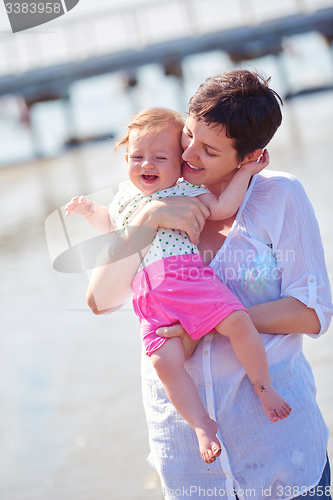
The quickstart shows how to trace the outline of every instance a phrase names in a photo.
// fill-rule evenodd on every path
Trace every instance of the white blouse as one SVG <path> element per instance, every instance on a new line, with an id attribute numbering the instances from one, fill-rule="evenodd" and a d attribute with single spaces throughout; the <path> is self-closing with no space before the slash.
<path id="1" fill-rule="evenodd" d="M 281 335 L 261 334 L 266 349 L 273 385 L 292 407 L 292 412 L 287 419 L 273 423 L 266 416 L 245 372 L 235 356 L 227 337 L 211 333 L 203 337 L 192 356 L 186 363 L 186 368 L 196 383 L 201 398 L 210 416 L 217 421 L 219 429 L 218 436 L 222 444 L 222 454 L 208 469 L 200 455 L 195 432 L 171 405 L 149 359 L 143 355 L 143 396 L 149 431 L 151 453 L 147 460 L 155 466 L 161 477 L 164 496 L 169 500 L 206 498 L 234 500 L 234 489 L 240 499 L 287 499 L 295 497 L 318 484 L 326 461 L 328 431 L 315 399 L 316 389 L 312 371 L 302 351 L 303 334 Z M 320 335 L 310 335 L 316 339 L 327 330 L 333 312 L 330 290 L 318 224 L 312 207 L 300 182 L 292 175 L 265 170 L 254 177 L 228 236 L 211 265 L 220 278 L 246 306 L 292 296 L 316 311 L 321 324 Z"/>

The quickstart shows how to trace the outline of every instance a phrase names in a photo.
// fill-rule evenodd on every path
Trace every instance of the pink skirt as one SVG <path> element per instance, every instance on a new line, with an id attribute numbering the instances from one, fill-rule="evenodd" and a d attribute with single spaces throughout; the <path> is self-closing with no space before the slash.
<path id="1" fill-rule="evenodd" d="M 159 337 L 154 333 L 159 327 L 168 326 L 180 322 L 184 328 L 193 339 L 198 339 L 210 332 L 224 319 L 230 314 L 237 310 L 247 311 L 231 291 L 221 282 L 211 268 L 203 265 L 202 259 L 199 254 L 188 254 L 165 258 L 149 265 L 138 273 L 133 280 L 132 287 L 134 294 L 133 304 L 135 312 L 139 318 L 141 325 L 140 329 L 148 357 L 169 339 Z"/>

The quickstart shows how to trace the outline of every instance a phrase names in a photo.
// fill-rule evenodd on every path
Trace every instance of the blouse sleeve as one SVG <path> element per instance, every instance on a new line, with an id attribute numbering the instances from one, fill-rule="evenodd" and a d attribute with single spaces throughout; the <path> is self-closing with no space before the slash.
<path id="1" fill-rule="evenodd" d="M 273 252 L 277 261 L 277 265 L 281 272 L 281 298 L 288 297 L 294 297 L 303 303 L 309 308 L 314 309 L 320 322 L 321 328 L 319 334 L 309 334 L 309 336 L 316 338 L 327 331 L 333 313 L 330 286 L 325 263 L 324 252 L 318 223 L 312 206 L 301 183 L 295 178 L 284 179 L 279 189 L 283 191 L 279 193 L 280 211 L 281 216 L 277 222 L 272 240 Z"/>

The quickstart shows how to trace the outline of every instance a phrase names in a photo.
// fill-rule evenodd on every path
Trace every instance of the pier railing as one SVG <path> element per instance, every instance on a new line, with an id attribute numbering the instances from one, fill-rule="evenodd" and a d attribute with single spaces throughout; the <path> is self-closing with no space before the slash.
<path id="1" fill-rule="evenodd" d="M 333 5 L 332 0 L 280 0 L 276 2 L 267 2 L 267 0 L 235 0 L 231 1 L 217 0 L 144 0 L 138 3 L 122 5 L 76 16 L 74 11 L 52 22 L 42 29 L 37 28 L 3 37 L 0 44 L 0 75 L 23 73 L 29 70 L 97 57 L 104 54 L 134 49 L 139 51 L 150 45 L 169 40 L 188 37 L 200 37 L 210 33 L 244 25 L 256 25 L 274 18 L 306 14 Z"/>

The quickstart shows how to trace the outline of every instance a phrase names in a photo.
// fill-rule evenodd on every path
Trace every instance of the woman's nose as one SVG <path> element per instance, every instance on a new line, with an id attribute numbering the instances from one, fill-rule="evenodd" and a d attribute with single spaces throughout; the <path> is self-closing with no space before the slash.
<path id="1" fill-rule="evenodd" d="M 195 150 L 192 142 L 189 142 L 185 150 L 183 151 L 182 158 L 185 161 L 189 161 L 189 160 L 194 158 L 195 156 Z"/>

